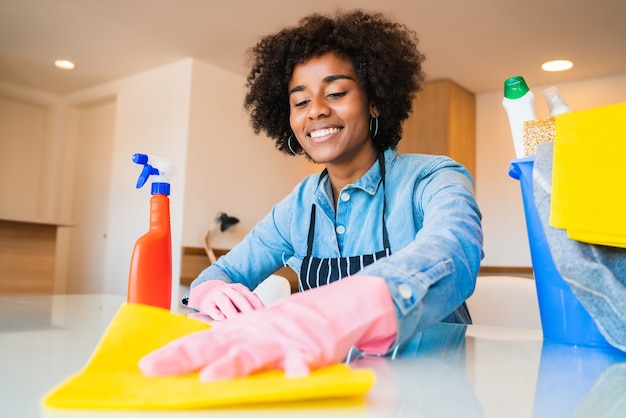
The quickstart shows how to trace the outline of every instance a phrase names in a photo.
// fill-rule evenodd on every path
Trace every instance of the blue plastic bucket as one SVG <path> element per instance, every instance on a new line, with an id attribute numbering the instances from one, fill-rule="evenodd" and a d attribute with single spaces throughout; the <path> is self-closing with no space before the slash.
<path id="1" fill-rule="evenodd" d="M 563 280 L 554 263 L 543 229 L 535 203 L 533 192 L 532 173 L 534 162 L 534 156 L 512 160 L 509 171 L 509 176 L 520 181 L 529 242 L 543 333 L 544 338 L 566 344 L 590 346 L 611 346 L 600 333 L 594 321 L 572 292 L 568 284 Z"/>

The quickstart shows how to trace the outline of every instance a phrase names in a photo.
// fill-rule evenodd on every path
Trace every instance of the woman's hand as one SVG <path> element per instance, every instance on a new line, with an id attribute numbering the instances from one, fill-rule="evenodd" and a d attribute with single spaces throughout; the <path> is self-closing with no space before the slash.
<path id="1" fill-rule="evenodd" d="M 265 309 L 246 312 L 235 316 L 227 321 L 215 322 L 211 329 L 188 335 L 172 342 L 142 358 L 138 364 L 144 374 L 149 376 L 178 375 L 199 371 L 201 380 L 205 381 L 240 377 L 270 369 L 282 369 L 288 377 L 303 376 L 315 369 L 341 362 L 353 346 L 369 353 L 385 354 L 394 341 L 398 329 L 394 305 L 385 281 L 381 278 L 369 276 L 352 276 L 332 284 L 290 296 Z"/>
<path id="2" fill-rule="evenodd" d="M 264 308 L 264 304 L 259 297 L 242 284 L 233 284 L 218 280 L 209 280 L 191 288 L 187 306 L 198 311 L 201 314 L 209 317 L 213 320 L 220 320 L 232 318 L 241 313 Z"/>

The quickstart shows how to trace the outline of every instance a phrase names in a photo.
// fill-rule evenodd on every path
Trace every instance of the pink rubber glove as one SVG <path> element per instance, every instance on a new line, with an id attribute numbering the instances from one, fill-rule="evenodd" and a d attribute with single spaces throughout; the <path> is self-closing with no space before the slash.
<path id="1" fill-rule="evenodd" d="M 221 320 L 231 318 L 241 313 L 264 308 L 264 305 L 259 297 L 242 284 L 233 284 L 218 280 L 209 280 L 191 288 L 188 303 L 188 307 L 198 310 L 200 314 L 208 316 L 214 320 Z"/>
<path id="2" fill-rule="evenodd" d="M 368 276 L 353 276 L 323 287 L 292 295 L 265 309 L 244 313 L 226 321 L 214 323 L 211 329 L 188 335 L 172 342 L 142 358 L 139 363 L 140 368 L 146 376 L 181 375 L 200 370 L 200 379 L 206 381 L 241 377 L 257 372 L 272 369 L 282 369 L 288 377 L 305 376 L 312 370 L 341 362 L 347 355 L 352 345 L 368 353 L 383 354 L 393 345 L 397 331 L 397 323 L 394 305 L 385 281 L 381 278 Z"/>

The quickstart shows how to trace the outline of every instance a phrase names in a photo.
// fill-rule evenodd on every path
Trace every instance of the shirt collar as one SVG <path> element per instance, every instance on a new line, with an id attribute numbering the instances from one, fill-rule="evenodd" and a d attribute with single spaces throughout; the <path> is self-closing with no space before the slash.
<path id="1" fill-rule="evenodd" d="M 346 187 L 347 188 L 358 188 L 363 190 L 371 195 L 374 195 L 382 179 L 378 158 L 367 172 L 362 177 Z M 316 192 L 317 194 L 322 193 L 332 202 L 330 182 L 328 175 L 326 173 L 319 183 Z M 385 164 L 385 170 L 388 171 L 398 154 L 396 148 L 390 148 L 384 151 L 383 156 Z"/>

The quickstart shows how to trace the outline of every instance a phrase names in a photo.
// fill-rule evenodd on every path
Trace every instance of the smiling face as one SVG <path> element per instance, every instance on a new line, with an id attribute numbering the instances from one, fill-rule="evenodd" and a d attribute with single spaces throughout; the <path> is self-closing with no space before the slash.
<path id="1" fill-rule="evenodd" d="M 289 86 L 290 125 L 298 141 L 313 161 L 324 164 L 330 171 L 339 167 L 361 171 L 358 167 L 365 166 L 367 170 L 376 158 L 377 152 L 369 130 L 369 122 L 371 117 L 379 116 L 375 106 L 369 103 L 364 89 L 358 81 L 356 74 L 350 62 L 330 52 L 318 57 L 313 57 L 295 67 Z"/>

